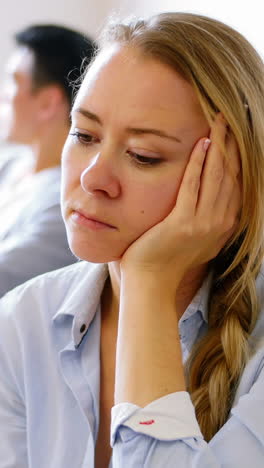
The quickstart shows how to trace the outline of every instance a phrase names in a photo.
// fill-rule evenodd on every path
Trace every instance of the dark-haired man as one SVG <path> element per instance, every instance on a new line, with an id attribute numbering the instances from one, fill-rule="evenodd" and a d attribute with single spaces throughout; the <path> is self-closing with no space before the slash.
<path id="1" fill-rule="evenodd" d="M 85 57 L 87 63 L 92 57 L 95 45 L 91 39 L 75 31 L 61 26 L 51 25 L 35 25 L 18 32 L 15 37 L 16 48 L 7 65 L 6 79 L 0 94 L 0 136 L 3 141 L 26 145 L 31 149 L 32 158 L 9 157 L 6 161 L 0 159 L 0 210 L 1 214 L 0 235 L 0 296 L 17 285 L 39 274 L 65 266 L 76 261 L 69 249 L 60 210 L 60 161 L 62 149 L 70 127 L 69 115 L 73 93 L 71 83 L 79 77 L 82 63 Z"/>

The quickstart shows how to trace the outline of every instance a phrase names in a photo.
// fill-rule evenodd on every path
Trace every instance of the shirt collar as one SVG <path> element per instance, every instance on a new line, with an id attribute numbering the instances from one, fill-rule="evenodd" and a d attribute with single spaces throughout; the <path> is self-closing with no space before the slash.
<path id="1" fill-rule="evenodd" d="M 208 304 L 209 294 L 211 286 L 213 274 L 211 271 L 204 280 L 201 286 L 194 297 L 192 301 L 187 308 L 183 314 L 179 322 L 184 322 L 196 313 L 200 311 L 202 317 L 205 322 L 208 323 Z"/>
<path id="2" fill-rule="evenodd" d="M 77 278 L 77 286 L 75 283 L 72 289 L 68 293 L 63 304 L 53 317 L 53 322 L 57 323 L 66 316 L 73 316 L 72 335 L 73 342 L 76 349 L 79 346 L 89 327 L 89 326 L 93 319 L 98 307 L 104 285 L 109 273 L 108 268 L 106 264 L 88 264 L 84 261 Z M 82 270 L 84 267 L 84 273 Z M 88 267 L 86 272 L 87 265 Z"/>
<path id="3" fill-rule="evenodd" d="M 80 262 L 81 271 L 78 271 L 77 284 L 74 284 L 72 290 L 68 291 L 64 302 L 53 317 L 54 323 L 58 322 L 65 316 L 73 316 L 72 335 L 73 341 L 75 348 L 79 346 L 89 327 L 93 319 L 98 307 L 105 282 L 109 274 L 108 268 L 107 264 L 90 264 L 86 262 Z M 212 273 L 209 274 L 180 319 L 180 323 L 184 322 L 200 310 L 203 319 L 207 324 L 208 320 L 208 299 L 212 277 Z"/>

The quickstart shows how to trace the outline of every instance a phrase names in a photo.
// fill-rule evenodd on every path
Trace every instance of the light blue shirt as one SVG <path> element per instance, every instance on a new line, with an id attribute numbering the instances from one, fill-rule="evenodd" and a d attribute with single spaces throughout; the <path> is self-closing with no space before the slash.
<path id="1" fill-rule="evenodd" d="M 108 272 L 106 265 L 93 265 L 83 262 L 36 278 L 8 293 L 0 302 L 0 468 L 93 468 L 95 446 L 99 424 L 100 355 L 100 297 Z M 168 395 L 142 408 L 128 402 L 117 405 L 112 409 L 111 436 L 112 453 L 111 468 L 264 468 L 264 319 L 263 310 L 251 338 L 253 351 L 241 379 L 229 419 L 209 443 L 205 442 L 199 428 L 189 394 L 185 392 L 179 392 Z M 183 315 L 179 324 L 184 361 L 186 360 L 194 342 L 206 331 L 208 285 L 206 281 Z M 261 271 L 257 280 L 258 291 L 262 305 L 264 300 L 264 277 Z"/>

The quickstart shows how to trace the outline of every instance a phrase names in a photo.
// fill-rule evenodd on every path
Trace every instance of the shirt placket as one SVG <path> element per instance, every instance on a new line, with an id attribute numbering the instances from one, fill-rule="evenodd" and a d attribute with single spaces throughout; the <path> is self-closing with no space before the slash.
<path id="1" fill-rule="evenodd" d="M 83 466 L 93 466 L 93 461 L 90 459 L 94 456 L 95 447 L 96 415 L 94 411 L 94 398 L 92 390 L 88 380 L 85 377 L 83 371 L 82 357 L 83 351 L 82 347 L 87 343 L 85 337 L 79 348 L 76 348 L 73 343 L 72 343 L 60 353 L 61 369 L 64 380 L 72 393 L 77 403 L 80 410 L 80 424 L 86 428 L 87 442 L 84 458 L 84 462 Z M 72 424 L 70 420 L 68 424 Z"/>

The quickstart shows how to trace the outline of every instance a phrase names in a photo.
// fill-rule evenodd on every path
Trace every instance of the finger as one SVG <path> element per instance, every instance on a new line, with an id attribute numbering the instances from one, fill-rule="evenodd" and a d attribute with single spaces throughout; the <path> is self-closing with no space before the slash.
<path id="1" fill-rule="evenodd" d="M 232 133 L 228 133 L 226 143 L 227 154 L 227 159 L 225 163 L 224 170 L 224 175 L 219 194 L 215 204 L 215 213 L 224 219 L 227 215 L 236 216 L 239 210 L 241 202 L 241 192 L 238 179 L 240 172 L 240 156 L 238 146 L 234 136 Z"/>
<path id="2" fill-rule="evenodd" d="M 211 143 L 206 160 L 202 176 L 197 210 L 197 214 L 202 217 L 207 217 L 214 213 L 214 206 L 220 191 L 224 173 L 224 156 L 223 152 L 225 147 L 225 141 L 227 129 L 225 121 L 221 114 L 218 114 L 212 127 L 210 135 Z"/>
<path id="3" fill-rule="evenodd" d="M 223 234 L 227 233 L 234 228 L 237 224 L 241 206 L 241 188 L 237 179 L 235 182 L 230 172 L 225 177 L 225 182 L 223 184 L 219 198 L 215 206 L 215 211 L 214 218 L 212 224 L 218 232 Z"/>
<path id="4" fill-rule="evenodd" d="M 241 159 L 238 145 L 234 135 L 231 131 L 228 131 L 227 134 L 226 145 L 228 157 L 228 160 L 231 171 L 233 172 L 234 178 L 238 176 L 238 175 L 241 170 Z"/>
<path id="5" fill-rule="evenodd" d="M 208 148 L 211 142 L 209 138 L 203 138 L 198 141 L 193 150 L 186 168 L 180 187 L 178 194 L 177 201 L 176 205 L 178 214 L 184 217 L 188 216 L 193 217 L 195 214 L 199 193 L 202 171 Z"/>

